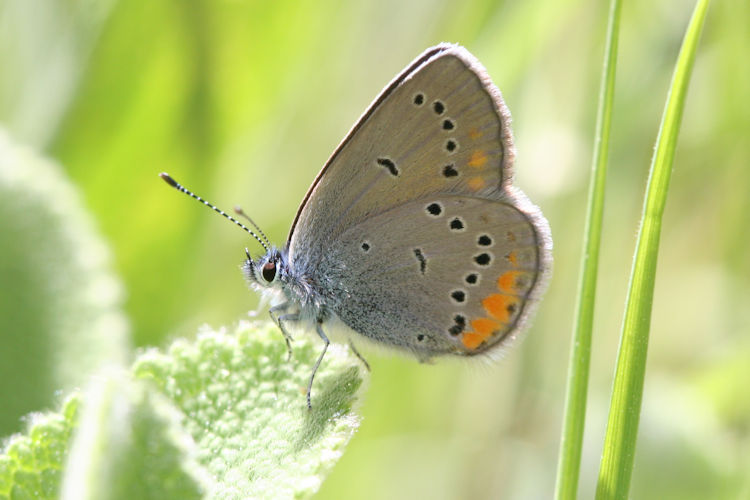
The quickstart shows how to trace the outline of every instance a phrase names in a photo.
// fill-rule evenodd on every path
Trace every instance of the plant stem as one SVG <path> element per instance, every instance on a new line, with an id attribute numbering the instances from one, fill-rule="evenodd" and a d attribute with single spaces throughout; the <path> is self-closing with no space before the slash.
<path id="1" fill-rule="evenodd" d="M 668 190 L 675 150 L 688 84 L 694 61 L 698 42 L 708 7 L 708 0 L 698 0 L 681 47 L 669 92 L 651 165 L 642 218 L 630 282 L 614 380 L 612 396 L 596 494 L 597 500 L 614 499 L 627 499 L 634 460 L 636 442 L 642 399 L 656 268 L 662 218 Z"/>
<path id="2" fill-rule="evenodd" d="M 614 92 L 621 1 L 611 0 L 610 4 L 597 116 L 586 222 L 578 290 L 576 317 L 574 323 L 574 334 L 571 347 L 563 427 L 559 456 L 555 496 L 558 500 L 574 500 L 577 496 L 586 408 L 595 299 L 598 269 L 607 167 Z"/>

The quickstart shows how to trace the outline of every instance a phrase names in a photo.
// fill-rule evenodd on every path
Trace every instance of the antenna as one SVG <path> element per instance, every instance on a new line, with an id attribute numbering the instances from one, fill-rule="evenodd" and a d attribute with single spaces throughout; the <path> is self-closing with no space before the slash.
<path id="1" fill-rule="evenodd" d="M 249 221 L 252 226 L 256 229 L 270 247 L 270 242 L 266 235 L 260 228 L 242 209 L 239 205 L 235 205 L 234 210 L 236 214 L 243 217 Z"/>
<path id="2" fill-rule="evenodd" d="M 270 251 L 268 240 L 256 224 L 245 215 L 254 227 L 264 236 L 265 242 L 256 233 L 234 218 L 212 204 L 198 196 L 178 183 L 170 176 L 166 173 L 160 173 L 159 175 L 167 184 L 197 200 L 231 221 L 255 238 L 264 248 L 267 252 Z"/>

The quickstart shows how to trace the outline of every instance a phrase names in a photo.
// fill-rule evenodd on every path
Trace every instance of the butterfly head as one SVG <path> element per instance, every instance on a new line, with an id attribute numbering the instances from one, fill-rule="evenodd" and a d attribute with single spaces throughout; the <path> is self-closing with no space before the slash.
<path id="1" fill-rule="evenodd" d="M 246 259 L 243 265 L 243 271 L 247 279 L 251 284 L 261 288 L 281 288 L 283 279 L 287 272 L 287 264 L 286 257 L 283 252 L 272 246 L 262 257 L 253 259 L 246 248 Z"/>

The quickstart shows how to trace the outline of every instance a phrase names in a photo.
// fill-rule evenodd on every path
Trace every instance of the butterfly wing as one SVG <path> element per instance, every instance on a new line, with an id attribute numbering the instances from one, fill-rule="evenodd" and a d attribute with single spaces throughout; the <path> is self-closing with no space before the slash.
<path id="1" fill-rule="evenodd" d="M 317 177 L 298 212 L 290 234 L 289 260 L 296 272 L 309 277 L 320 288 L 330 308 L 354 330 L 375 340 L 409 348 L 424 355 L 452 352 L 482 352 L 518 330 L 539 290 L 549 263 L 550 234 L 545 220 L 521 192 L 511 187 L 513 151 L 509 114 L 499 93 L 478 61 L 462 47 L 443 44 L 426 51 L 387 87 L 351 131 Z M 509 272 L 523 273 L 524 286 L 499 287 L 499 280 Z M 450 217 L 463 219 L 464 229 L 438 228 L 435 224 L 451 224 Z M 486 233 L 494 246 L 477 253 L 478 238 Z M 481 272 L 473 289 L 463 280 L 474 267 Z M 488 265 L 472 262 L 473 257 L 483 254 L 491 255 Z M 465 294 L 461 304 L 454 304 L 453 291 Z M 414 344 L 406 345 L 405 337 L 414 338 Z M 501 301 L 507 313 L 499 311 Z"/>
<path id="2" fill-rule="evenodd" d="M 329 293 L 328 304 L 348 326 L 378 342 L 409 349 L 422 358 L 443 354 L 477 354 L 512 338 L 527 318 L 534 301 L 538 296 L 544 268 L 545 236 L 538 228 L 538 223 L 516 206 L 513 200 L 493 200 L 459 195 L 437 194 L 398 206 L 351 227 L 340 236 L 322 260 Z"/>
<path id="3" fill-rule="evenodd" d="M 443 44 L 428 50 L 391 82 L 360 119 L 323 168 L 303 200 L 289 235 L 292 253 L 302 252 L 315 256 L 348 227 L 371 215 L 373 209 L 382 210 L 430 192 L 456 192 L 491 196 L 510 183 L 513 148 L 509 126 L 510 116 L 497 89 L 491 82 L 478 61 L 462 47 Z M 318 238 L 307 238 L 312 233 Z"/>

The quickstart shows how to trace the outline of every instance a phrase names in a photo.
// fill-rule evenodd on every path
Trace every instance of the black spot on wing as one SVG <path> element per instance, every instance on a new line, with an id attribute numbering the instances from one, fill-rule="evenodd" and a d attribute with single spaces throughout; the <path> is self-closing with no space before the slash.
<path id="1" fill-rule="evenodd" d="M 423 253 L 421 249 L 417 248 L 415 249 L 414 250 L 414 254 L 418 261 L 419 261 L 420 271 L 424 276 L 426 270 L 427 264 L 427 260 Z"/>
<path id="2" fill-rule="evenodd" d="M 400 173 L 394 162 L 388 158 L 378 158 L 376 161 L 379 165 L 386 168 L 392 176 L 396 177 Z"/>
<path id="3" fill-rule="evenodd" d="M 492 245 L 492 240 L 490 236 L 486 234 L 482 234 L 484 235 L 480 235 L 477 241 L 478 245 L 483 246 L 488 246 Z"/>
<path id="4" fill-rule="evenodd" d="M 449 164 L 445 166 L 444 165 L 442 172 L 443 176 L 447 178 L 454 177 L 458 176 L 458 172 L 455 168 L 453 164 Z"/>
<path id="5" fill-rule="evenodd" d="M 491 262 L 492 258 L 491 254 L 485 252 L 474 256 L 474 260 L 478 265 L 483 266 L 488 266 Z"/>
<path id="6" fill-rule="evenodd" d="M 454 323 L 448 330 L 449 334 L 453 336 L 457 336 L 464 331 L 466 324 L 466 319 L 462 314 L 458 314 L 454 316 Z"/>
<path id="7" fill-rule="evenodd" d="M 434 202 L 428 205 L 427 204 L 426 210 L 429 215 L 436 217 L 440 216 L 442 213 L 443 209 L 440 203 Z"/>

